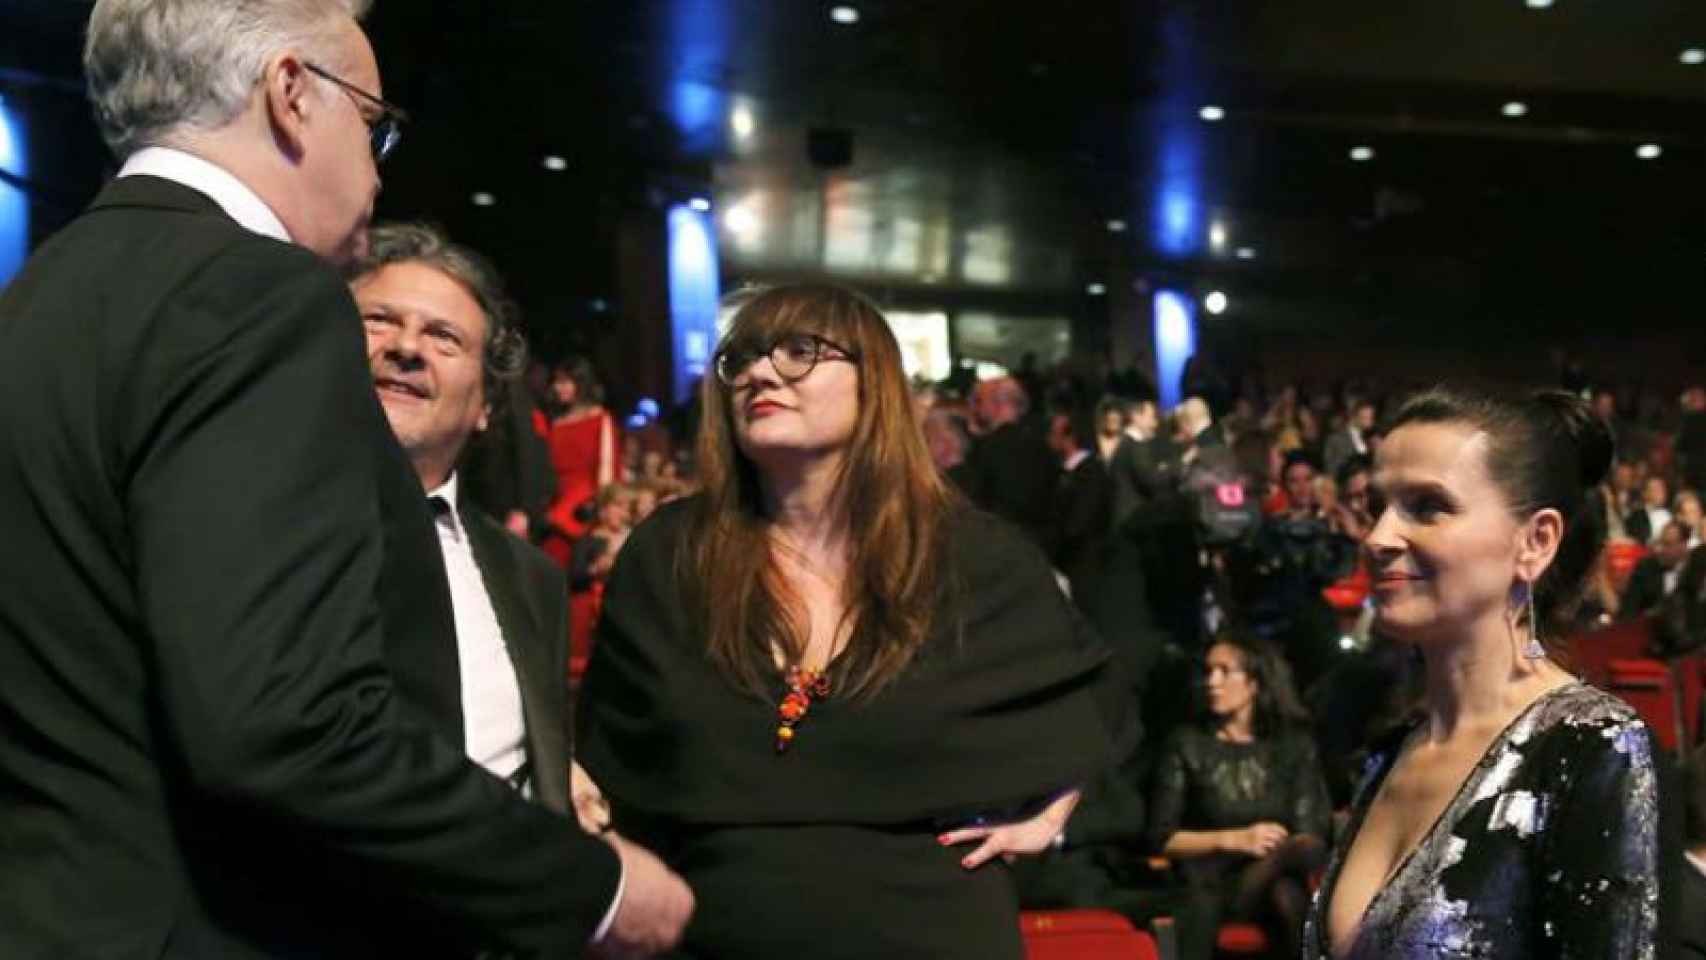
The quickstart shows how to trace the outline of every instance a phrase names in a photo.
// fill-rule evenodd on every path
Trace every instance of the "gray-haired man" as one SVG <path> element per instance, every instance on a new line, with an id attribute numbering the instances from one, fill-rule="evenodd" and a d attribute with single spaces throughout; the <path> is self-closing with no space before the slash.
<path id="1" fill-rule="evenodd" d="M 452 679 L 388 671 L 381 648 L 395 639 L 455 651 L 450 598 L 421 486 L 374 400 L 349 291 L 325 262 L 358 254 L 378 184 L 377 163 L 395 143 L 400 111 L 388 104 L 353 0 L 100 0 L 92 11 L 84 65 L 100 125 L 125 167 L 87 212 L 45 245 L 0 297 L 0 490 L 0 725 L 0 956 L 132 958 L 519 954 L 576 955 L 603 923 L 612 948 L 659 949 L 674 941 L 691 908 L 691 894 L 645 852 L 592 839 L 474 766 L 455 746 L 461 719 Z"/>

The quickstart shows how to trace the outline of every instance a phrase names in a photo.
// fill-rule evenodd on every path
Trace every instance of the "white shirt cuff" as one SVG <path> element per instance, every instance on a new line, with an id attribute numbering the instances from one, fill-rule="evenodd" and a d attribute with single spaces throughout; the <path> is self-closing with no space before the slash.
<path id="1" fill-rule="evenodd" d="M 624 862 L 620 867 L 619 879 L 615 894 L 610 905 L 591 938 L 590 943 L 597 944 L 604 940 L 616 916 L 625 892 L 626 876 L 626 867 Z"/>

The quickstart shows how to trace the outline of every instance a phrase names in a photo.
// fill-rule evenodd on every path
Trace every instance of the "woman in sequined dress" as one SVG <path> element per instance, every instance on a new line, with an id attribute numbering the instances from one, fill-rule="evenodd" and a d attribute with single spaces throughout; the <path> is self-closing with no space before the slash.
<path id="1" fill-rule="evenodd" d="M 1514 398 L 1439 388 L 1416 396 L 1400 407 L 1377 457 L 1375 485 L 1387 505 L 1366 542 L 1377 605 L 1378 629 L 1421 650 L 1426 690 L 1418 716 L 1375 745 L 1353 803 L 1351 819 L 1327 870 L 1304 935 L 1306 960 L 1583 957 L 1653 960 L 1658 934 L 1658 798 L 1651 733 L 1622 702 L 1576 680 L 1551 658 L 1545 644 L 1565 630 L 1604 540 L 1591 492 L 1603 481 L 1614 454 L 1609 430 L 1578 397 L 1554 391 Z"/>
<path id="2" fill-rule="evenodd" d="M 1256 921 L 1266 928 L 1279 956 L 1295 957 L 1308 899 L 1308 876 L 1324 859 L 1331 812 L 1317 752 L 1284 660 L 1270 644 L 1233 632 L 1221 634 L 1204 655 L 1205 714 L 1199 723 L 1181 726 L 1164 745 L 1154 776 L 1148 827 L 1150 846 L 1174 861 L 1196 898 L 1196 914 L 1215 918 L 1211 930 L 1223 919 Z M 1197 948 L 1204 960 L 1210 952 L 1206 943 Z"/>
<path id="3" fill-rule="evenodd" d="M 1016 897 L 1005 855 L 1043 852 L 1060 836 L 1080 784 L 1130 752 L 1132 730 L 1118 721 L 1127 685 L 1056 583 L 1043 555 L 1014 529 L 965 505 L 943 481 L 926 449 L 892 332 L 868 301 L 840 288 L 799 284 L 759 292 L 738 306 L 707 381 L 697 460 L 703 493 L 660 508 L 630 535 L 611 573 L 577 727 L 578 759 L 609 800 L 615 829 L 655 850 L 692 885 L 698 906 L 682 947 L 694 960 L 1022 960 Z"/>

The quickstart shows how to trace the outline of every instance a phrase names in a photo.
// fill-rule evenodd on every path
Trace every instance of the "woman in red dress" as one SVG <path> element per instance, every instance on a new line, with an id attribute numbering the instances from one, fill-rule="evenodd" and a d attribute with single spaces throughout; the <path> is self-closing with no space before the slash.
<path id="1" fill-rule="evenodd" d="M 550 529 L 541 547 L 566 568 L 574 541 L 586 533 L 593 519 L 583 507 L 591 503 L 601 486 L 615 481 L 620 438 L 614 420 L 602 405 L 602 388 L 589 360 L 571 355 L 553 367 L 549 384 L 553 413 L 546 436 L 551 463 L 557 478 L 557 494 L 546 514 Z"/>

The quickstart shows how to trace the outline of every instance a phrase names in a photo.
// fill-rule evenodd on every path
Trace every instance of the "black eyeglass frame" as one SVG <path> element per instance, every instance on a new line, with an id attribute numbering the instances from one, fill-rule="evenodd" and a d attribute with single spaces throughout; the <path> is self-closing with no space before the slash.
<path id="1" fill-rule="evenodd" d="M 380 112 L 378 117 L 367 123 L 370 133 L 370 144 L 376 164 L 381 163 L 394 151 L 401 138 L 401 125 L 409 120 L 408 113 L 402 108 L 368 92 L 310 61 L 304 61 L 303 66 L 311 73 L 338 86 L 347 93 L 359 97 L 379 108 Z"/>
<path id="2" fill-rule="evenodd" d="M 858 352 L 814 333 L 791 333 L 777 338 L 763 351 L 743 350 L 736 354 L 726 347 L 718 351 L 713 359 L 712 367 L 719 382 L 731 389 L 745 372 L 762 357 L 768 357 L 778 376 L 786 383 L 795 383 L 810 375 L 824 360 L 842 360 L 857 365 L 860 359 Z M 809 341 L 813 347 L 812 359 L 801 372 L 790 376 L 783 371 L 784 362 L 778 362 L 777 353 L 786 343 L 801 340 Z"/>

